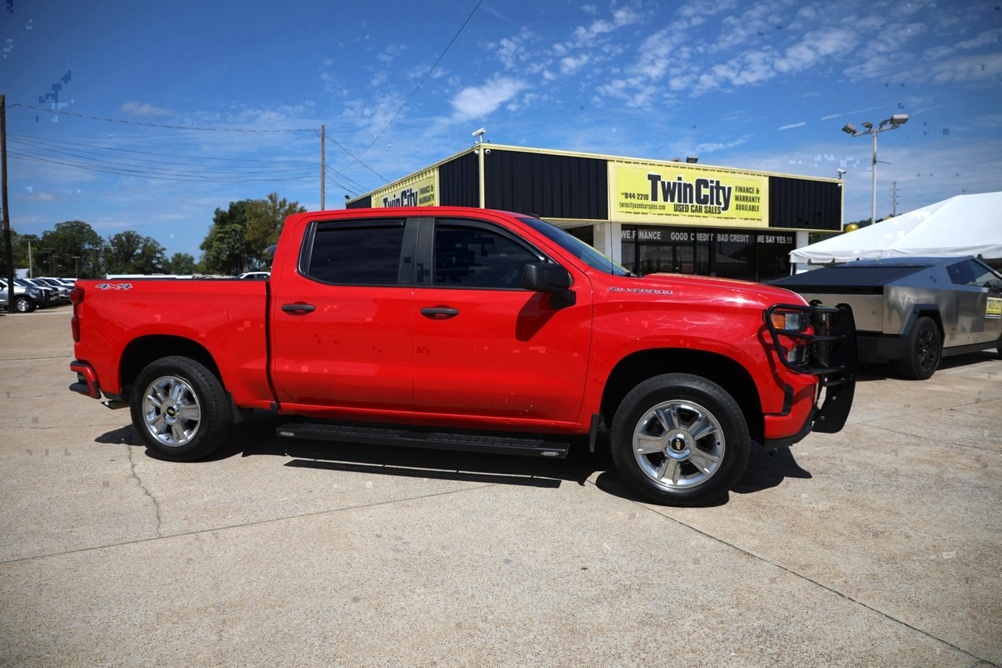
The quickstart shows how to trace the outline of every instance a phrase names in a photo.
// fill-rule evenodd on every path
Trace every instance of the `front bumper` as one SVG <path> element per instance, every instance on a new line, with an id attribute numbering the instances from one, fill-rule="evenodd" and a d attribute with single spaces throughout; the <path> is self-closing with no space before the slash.
<path id="1" fill-rule="evenodd" d="M 846 423 L 853 401 L 857 368 L 857 346 L 855 326 L 851 307 L 843 303 L 832 308 L 813 301 L 809 306 L 783 304 L 775 305 L 765 311 L 764 318 L 779 360 L 791 371 L 816 376 L 819 380 L 813 407 L 797 432 L 789 436 L 767 440 L 764 444 L 767 448 L 784 447 L 798 442 L 811 432 L 832 433 L 840 431 Z M 800 331 L 777 328 L 773 315 L 778 312 L 798 312 L 807 314 L 811 328 Z"/>

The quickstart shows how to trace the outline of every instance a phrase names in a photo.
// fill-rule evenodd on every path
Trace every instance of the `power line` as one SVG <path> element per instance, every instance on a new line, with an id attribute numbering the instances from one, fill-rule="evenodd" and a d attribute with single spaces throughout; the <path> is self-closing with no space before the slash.
<path id="1" fill-rule="evenodd" d="M 163 154 L 74 142 L 54 142 L 15 134 L 10 141 L 18 149 L 13 154 L 22 159 L 112 174 L 174 180 L 206 180 L 228 182 L 243 180 L 275 180 L 302 179 L 314 169 L 313 164 L 305 161 L 250 160 L 187 155 L 175 157 Z"/>
<path id="2" fill-rule="evenodd" d="M 56 109 L 47 109 L 21 103 L 13 103 L 9 108 L 17 107 L 37 111 L 44 113 L 49 113 L 88 120 L 92 120 L 132 126 L 166 129 L 225 133 L 229 132 L 240 133 L 288 133 L 311 132 L 319 136 L 319 130 L 315 128 L 258 129 L 238 128 L 219 128 L 192 126 L 183 126 L 132 121 L 74 113 Z M 390 181 L 379 174 L 331 136 L 327 134 L 327 139 L 351 158 L 353 162 L 348 165 L 356 163 L 368 170 L 385 182 Z M 385 132 L 385 128 L 376 139 Z M 372 143 L 365 150 L 371 149 Z M 397 112 L 398 116 L 403 107 Z"/>
<path id="3" fill-rule="evenodd" d="M 353 196 L 365 190 L 365 188 L 347 176 L 328 166 L 325 171 L 325 181 L 330 184 L 336 187 L 346 191 Z"/>
<path id="4" fill-rule="evenodd" d="M 151 155 L 160 156 L 164 153 L 152 151 L 143 151 L 136 149 L 130 149 L 64 140 L 56 141 L 47 140 L 9 132 L 7 137 L 40 147 L 55 147 L 59 148 L 65 146 L 79 147 L 99 151 L 107 151 L 119 153 L 130 153 L 142 155 Z M 211 160 L 227 162 L 250 162 L 268 164 L 285 164 L 291 161 L 285 160 L 264 159 L 256 158 L 237 158 L 179 154 L 173 154 L 177 158 L 187 158 L 199 160 Z"/>
<path id="5" fill-rule="evenodd" d="M 363 167 L 387 183 L 390 181 L 363 162 L 346 148 L 329 135 L 325 138 L 332 143 L 353 159 L 353 163 L 349 163 L 344 169 L 346 169 L 356 162 Z"/>
<path id="6" fill-rule="evenodd" d="M 58 143 L 18 136 L 11 139 L 11 143 L 21 149 L 21 156 L 28 155 L 81 161 L 76 164 L 94 163 L 111 166 L 132 167 L 142 166 L 154 171 L 158 165 L 163 165 L 167 168 L 198 168 L 204 170 L 224 169 L 228 172 L 263 171 L 282 172 L 311 170 L 315 168 L 312 163 L 301 160 L 273 160 L 263 161 L 235 158 L 224 158 L 208 156 L 176 156 L 183 159 L 176 159 L 172 156 L 144 151 L 131 151 L 77 143 L 72 146 L 66 147 Z M 161 159 L 147 157 L 137 158 L 127 153 L 137 153 L 165 158 Z"/>
<path id="7" fill-rule="evenodd" d="M 472 19 L 482 4 L 484 0 L 479 0 L 466 19 L 417 85 L 405 101 L 383 128 L 370 143 L 360 154 L 360 156 L 365 154 L 383 135 L 402 112 L 409 104 L 418 91 L 431 75 L 451 47 L 456 41 L 467 25 Z M 355 161 L 361 162 L 357 157 Z"/>
<path id="8" fill-rule="evenodd" d="M 81 162 L 66 158 L 28 154 L 18 151 L 11 151 L 10 155 L 25 160 L 123 176 L 131 176 L 159 180 L 231 183 L 248 182 L 293 181 L 302 181 L 313 176 L 314 167 L 302 168 L 299 174 L 276 176 L 273 169 L 266 174 L 256 173 L 244 173 L 233 176 L 226 176 L 215 172 L 207 171 L 198 172 L 173 170 L 157 170 L 144 169 L 139 165 L 132 167 L 115 163 L 103 164 L 99 161 Z"/>
<path id="9" fill-rule="evenodd" d="M 74 113 L 56 109 L 47 109 L 15 102 L 10 108 L 20 107 L 42 112 L 90 120 L 145 127 L 168 129 L 213 132 L 262 133 L 316 132 L 316 128 L 259 129 L 239 128 L 221 128 L 159 124 L 108 118 Z"/>

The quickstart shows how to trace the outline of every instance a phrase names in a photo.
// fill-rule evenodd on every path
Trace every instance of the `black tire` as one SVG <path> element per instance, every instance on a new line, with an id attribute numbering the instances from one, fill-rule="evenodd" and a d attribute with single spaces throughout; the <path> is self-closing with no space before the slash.
<path id="1" fill-rule="evenodd" d="M 704 378 L 688 374 L 667 374 L 651 378 L 637 385 L 623 400 L 614 417 L 610 432 L 613 461 L 619 474 L 644 500 L 667 505 L 703 505 L 712 503 L 724 497 L 743 475 L 749 457 L 750 439 L 747 424 L 739 405 L 722 387 Z"/>
<path id="2" fill-rule="evenodd" d="M 942 356 L 942 341 L 939 329 L 935 322 L 930 317 L 918 317 L 906 338 L 905 355 L 895 362 L 896 371 L 902 378 L 916 380 L 924 380 L 930 378 L 939 366 Z"/>
<path id="3" fill-rule="evenodd" d="M 21 296 L 16 296 L 14 302 L 14 310 L 20 313 L 31 313 L 36 309 L 36 305 L 32 299 L 23 295 Z"/>
<path id="4" fill-rule="evenodd" d="M 137 378 L 132 392 L 131 411 L 133 425 L 146 445 L 161 458 L 173 461 L 193 461 L 206 456 L 223 445 L 232 417 L 228 398 L 218 378 L 201 363 L 182 356 L 171 356 L 154 361 L 144 368 Z"/>

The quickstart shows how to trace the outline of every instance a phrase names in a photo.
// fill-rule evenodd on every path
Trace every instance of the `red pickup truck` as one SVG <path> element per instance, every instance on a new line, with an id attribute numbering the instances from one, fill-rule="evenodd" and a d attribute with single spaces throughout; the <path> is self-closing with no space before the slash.
<path id="1" fill-rule="evenodd" d="M 72 294 L 75 382 L 70 388 L 114 407 L 130 406 L 133 424 L 149 448 L 159 457 L 185 462 L 207 456 L 224 442 L 229 426 L 261 409 L 295 417 L 277 430 L 280 436 L 562 457 L 575 440 L 594 449 L 597 439 L 607 433 L 617 472 L 647 502 L 700 505 L 723 497 L 743 474 L 752 440 L 767 448 L 790 446 L 812 431 L 837 432 L 847 420 L 855 385 L 856 343 L 851 308 L 809 305 L 792 292 L 760 284 L 682 275 L 635 276 L 576 238 L 538 217 L 454 206 L 317 212 L 292 215 L 283 226 L 269 280 L 171 279 L 80 280 Z"/>

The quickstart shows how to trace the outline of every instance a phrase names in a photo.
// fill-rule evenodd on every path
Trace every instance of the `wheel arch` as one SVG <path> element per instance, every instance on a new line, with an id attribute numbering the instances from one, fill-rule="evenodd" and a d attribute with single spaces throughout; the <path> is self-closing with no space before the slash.
<path id="1" fill-rule="evenodd" d="M 173 356 L 183 356 L 197 361 L 211 371 L 225 388 L 220 371 L 213 357 L 205 347 L 187 338 L 167 335 L 152 335 L 139 338 L 129 343 L 122 355 L 119 371 L 123 398 L 130 396 L 133 384 L 141 371 L 150 363 L 158 359 Z"/>
<path id="2" fill-rule="evenodd" d="M 629 391 L 648 378 L 669 373 L 688 373 L 712 381 L 728 392 L 740 406 L 751 437 L 755 441 L 761 443 L 764 437 L 764 419 L 757 389 L 751 374 L 741 364 L 725 356 L 705 351 L 685 349 L 652 349 L 633 353 L 622 360 L 614 367 L 606 383 L 601 402 L 601 414 L 606 425 L 611 425 L 615 413 L 623 399 Z"/>
<path id="3" fill-rule="evenodd" d="M 945 333 L 942 316 L 938 305 L 934 304 L 914 304 L 910 313 L 903 326 L 901 334 L 907 336 L 911 331 L 917 320 L 923 317 L 928 317 L 935 323 L 940 335 L 941 340 L 945 340 Z"/>

